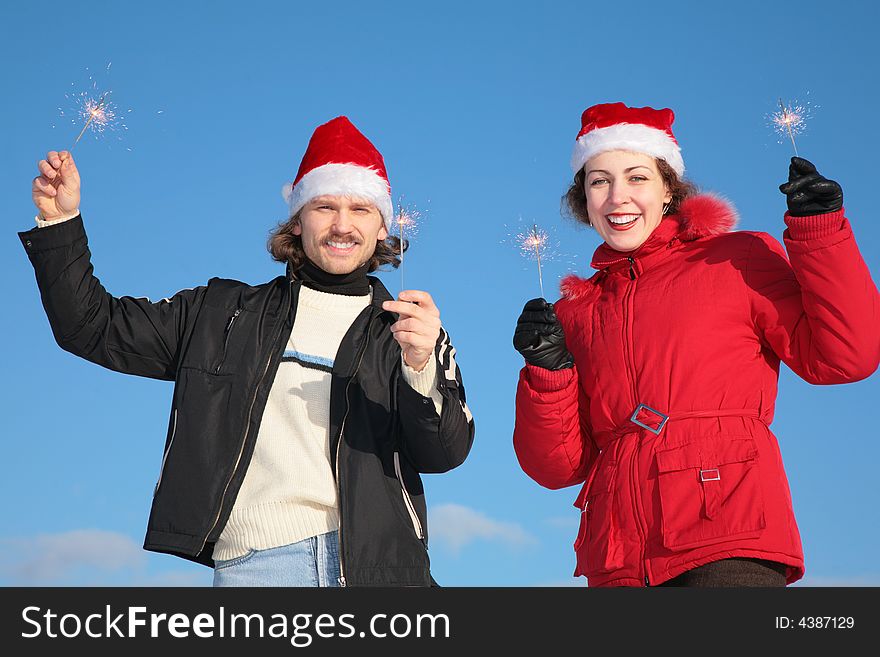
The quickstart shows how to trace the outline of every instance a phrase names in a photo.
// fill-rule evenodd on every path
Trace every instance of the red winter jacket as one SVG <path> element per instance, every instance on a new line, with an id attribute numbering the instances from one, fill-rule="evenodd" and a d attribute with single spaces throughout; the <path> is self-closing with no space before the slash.
<path id="1" fill-rule="evenodd" d="M 515 449 L 522 469 L 541 485 L 554 489 L 584 483 L 575 505 L 582 510 L 575 575 L 586 575 L 590 586 L 637 586 L 658 584 L 695 567 L 726 557 L 760 558 L 786 564 L 789 584 L 804 576 L 803 553 L 779 446 L 769 427 L 773 418 L 780 359 L 809 383 L 824 384 L 852 382 L 871 376 L 880 362 L 880 295 L 860 254 L 844 211 L 808 217 L 785 217 L 788 259 L 779 243 L 765 232 L 727 232 L 735 222 L 732 208 L 712 196 L 697 196 L 685 201 L 678 216 L 666 217 L 639 250 L 627 255 L 602 244 L 595 253 L 592 265 L 599 271 L 589 279 L 567 278 L 555 307 L 576 367 L 555 372 L 527 365 L 521 372 L 516 399 Z"/>

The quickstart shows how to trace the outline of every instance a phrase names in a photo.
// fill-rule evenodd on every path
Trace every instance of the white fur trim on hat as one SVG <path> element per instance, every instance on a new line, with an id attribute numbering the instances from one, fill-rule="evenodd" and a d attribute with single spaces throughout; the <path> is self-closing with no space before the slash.
<path id="1" fill-rule="evenodd" d="M 665 160 L 681 178 L 685 169 L 679 146 L 665 131 L 639 124 L 620 124 L 592 130 L 579 138 L 574 147 L 571 160 L 572 172 L 577 173 L 594 155 L 611 150 L 624 150 L 647 154 Z"/>
<path id="2" fill-rule="evenodd" d="M 302 177 L 295 187 L 287 182 L 282 188 L 282 195 L 289 207 L 289 216 L 292 216 L 313 198 L 324 195 L 346 196 L 359 198 L 373 202 L 381 214 L 387 228 L 392 225 L 394 216 L 393 207 L 388 184 L 377 172 L 372 169 L 352 164 L 329 163 L 313 169 Z"/>

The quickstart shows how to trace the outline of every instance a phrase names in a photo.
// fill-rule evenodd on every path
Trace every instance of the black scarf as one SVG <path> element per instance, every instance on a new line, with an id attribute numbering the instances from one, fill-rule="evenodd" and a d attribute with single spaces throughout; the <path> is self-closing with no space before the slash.
<path id="1" fill-rule="evenodd" d="M 362 296 L 370 293 L 370 286 L 367 276 L 369 262 L 347 274 L 334 274 L 326 272 L 306 258 L 303 266 L 294 273 L 295 277 L 303 281 L 303 285 L 310 288 L 321 292 L 351 296 Z"/>

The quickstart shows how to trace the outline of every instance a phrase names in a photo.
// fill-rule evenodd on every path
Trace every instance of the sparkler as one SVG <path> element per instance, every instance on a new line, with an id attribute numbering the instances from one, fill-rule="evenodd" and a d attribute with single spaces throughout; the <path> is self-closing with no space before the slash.
<path id="1" fill-rule="evenodd" d="M 529 258 L 533 256 L 536 260 L 537 264 L 541 297 L 544 297 L 544 293 L 542 273 L 541 258 L 546 249 L 548 241 L 548 234 L 543 230 L 538 228 L 537 224 L 533 224 L 531 229 L 525 232 L 519 233 L 516 237 L 516 241 L 523 255 Z"/>
<path id="2" fill-rule="evenodd" d="M 89 75 L 90 88 L 86 91 L 65 94 L 65 96 L 72 104 L 67 115 L 71 115 L 71 123 L 77 127 L 81 122 L 85 122 L 70 149 L 71 151 L 85 134 L 89 130 L 102 137 L 106 131 L 127 130 L 128 126 L 119 118 L 115 105 L 110 100 L 111 91 L 107 90 L 102 93 L 98 90 L 98 83 L 96 79 Z M 112 62 L 108 63 L 104 73 L 109 73 Z M 58 108 L 62 117 L 66 116 L 65 109 Z M 124 117 L 133 110 L 128 109 Z"/>
<path id="3" fill-rule="evenodd" d="M 83 102 L 83 107 L 81 113 L 83 118 L 88 117 L 86 122 L 70 149 L 72 151 L 92 122 L 94 121 L 99 132 L 102 130 L 115 119 L 115 113 L 107 100 L 110 91 L 105 91 L 97 102 L 87 97 Z"/>
<path id="4" fill-rule="evenodd" d="M 809 107 L 793 103 L 786 106 L 780 97 L 779 101 L 780 111 L 772 114 L 770 118 L 772 126 L 783 139 L 787 135 L 791 141 L 796 157 L 798 154 L 794 135 L 802 133 L 806 126 L 806 121 L 809 116 Z"/>
<path id="5" fill-rule="evenodd" d="M 417 231 L 418 223 L 422 216 L 420 211 L 412 207 L 404 207 L 400 202 L 398 205 L 398 212 L 394 218 L 394 222 L 397 226 L 400 243 L 400 258 L 401 290 L 405 289 L 404 284 L 404 251 L 405 241 L 404 234 L 407 233 L 412 237 Z"/>
<path id="6" fill-rule="evenodd" d="M 504 225 L 509 230 L 501 241 L 502 244 L 515 247 L 523 258 L 536 262 L 538 271 L 538 277 L 541 296 L 545 296 L 543 281 L 543 268 L 547 263 L 552 262 L 564 263 L 567 267 L 569 273 L 574 273 L 576 267 L 575 256 L 561 249 L 561 243 L 554 226 L 547 230 L 541 227 L 535 222 L 525 222 L 521 216 L 515 226 Z"/>

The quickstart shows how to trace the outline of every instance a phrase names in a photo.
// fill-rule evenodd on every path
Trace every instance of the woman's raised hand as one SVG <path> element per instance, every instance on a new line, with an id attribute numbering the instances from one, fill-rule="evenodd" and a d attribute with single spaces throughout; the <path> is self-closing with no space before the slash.
<path id="1" fill-rule="evenodd" d="M 779 186 L 780 191 L 786 195 L 789 212 L 791 216 L 805 216 L 829 213 L 839 210 L 843 204 L 843 193 L 839 184 L 835 181 L 827 179 L 821 175 L 810 161 L 799 157 L 792 157 L 789 169 L 789 181 Z"/>

